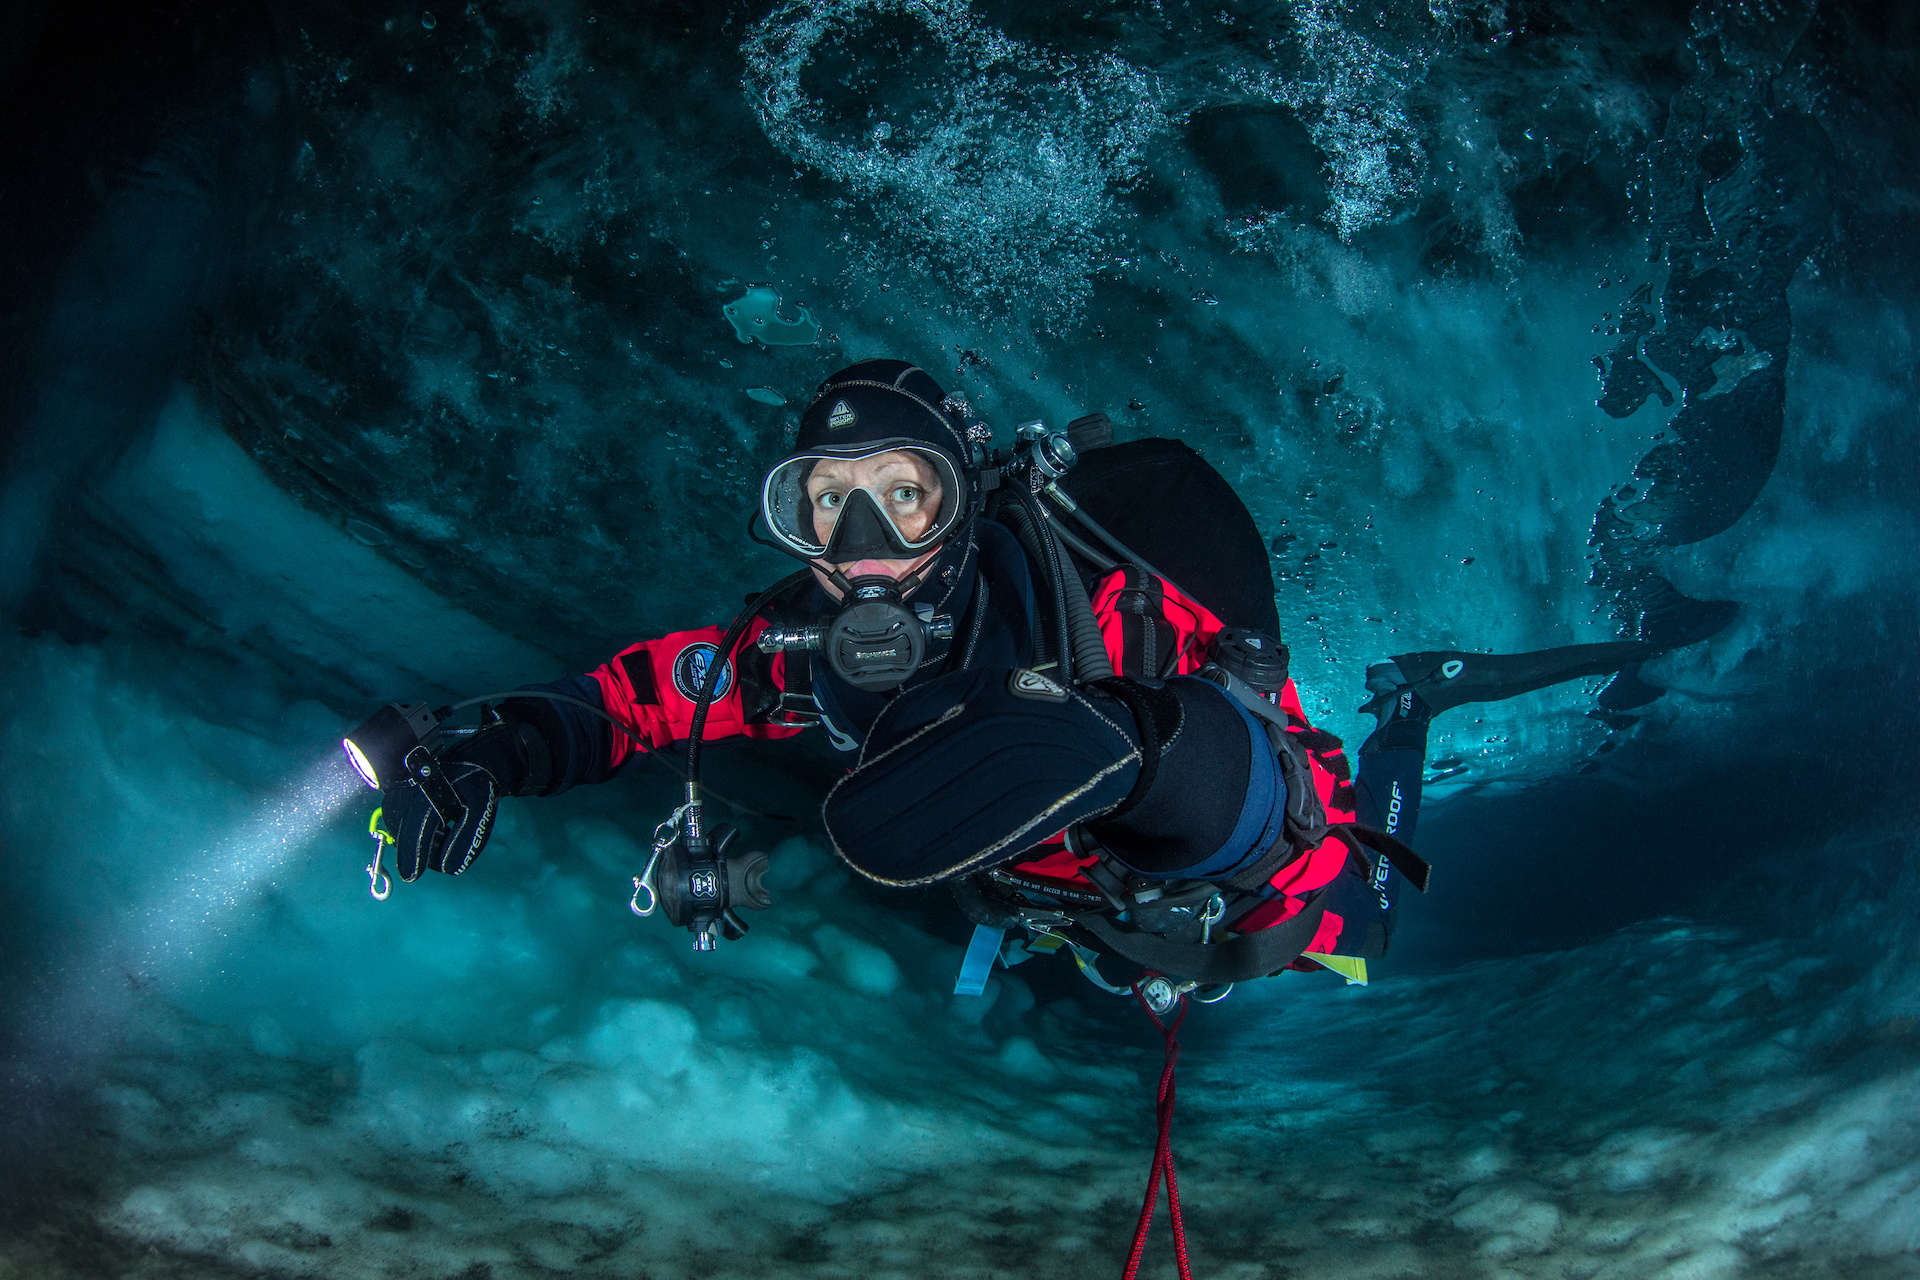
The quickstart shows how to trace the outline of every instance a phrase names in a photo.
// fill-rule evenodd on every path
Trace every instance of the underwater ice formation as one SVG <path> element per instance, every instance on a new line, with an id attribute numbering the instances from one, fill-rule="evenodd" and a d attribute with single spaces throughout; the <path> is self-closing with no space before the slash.
<path id="1" fill-rule="evenodd" d="M 1599 360 L 1604 380 L 1601 407 L 1616 418 L 1632 415 L 1652 396 L 1679 407 L 1667 424 L 1673 438 L 1654 447 L 1601 509 L 1594 531 L 1597 584 L 1615 591 L 1617 617 L 1640 635 L 1670 643 L 1715 626 L 1736 607 L 1730 602 L 1689 601 L 1657 572 L 1658 551 L 1703 540 L 1726 530 L 1749 509 L 1774 469 L 1780 448 L 1792 327 L 1787 286 L 1827 233 L 1834 150 L 1806 100 L 1821 91 L 1816 56 L 1821 28 L 1811 5 L 1771 23 L 1706 22 L 1693 35 L 1694 74 L 1670 104 L 1664 134 L 1648 151 L 1649 250 L 1666 275 L 1657 303 L 1648 284 L 1622 306 L 1618 345 Z"/>
<path id="2" fill-rule="evenodd" d="M 740 342 L 750 344 L 757 341 L 776 346 L 811 345 L 818 337 L 819 327 L 806 307 L 797 308 L 798 319 L 788 320 L 781 315 L 782 302 L 778 293 L 769 285 L 750 285 L 740 298 L 725 305 L 722 309 Z"/>
<path id="3" fill-rule="evenodd" d="M 874 203 L 896 256 L 904 249 L 983 304 L 1023 302 L 1045 315 L 1071 317 L 1079 311 L 1112 244 L 1117 194 L 1140 176 L 1145 146 L 1169 124 L 1156 78 L 1111 52 L 1049 50 L 1013 39 L 963 0 L 851 0 L 839 4 L 784 3 L 754 25 L 743 48 L 748 70 L 744 88 L 770 141 L 795 160 L 819 170 L 850 196 Z"/>
<path id="4" fill-rule="evenodd" d="M 834 765 L 809 749 L 716 748 L 716 783 L 799 822 L 755 824 L 777 900 L 745 940 L 704 958 L 626 899 L 672 791 L 666 771 L 506 808 L 477 867 L 368 897 L 368 801 L 336 751 L 341 732 L 381 699 L 458 697 L 588 667 L 633 638 L 720 618 L 790 565 L 745 539 L 752 492 L 821 375 L 869 354 L 912 354 L 997 428 L 1105 410 L 1125 437 L 1177 435 L 1236 483 L 1271 549 L 1281 618 L 1310 711 L 1353 742 L 1365 663 L 1431 645 L 1509 650 L 1695 627 L 1723 600 L 1739 607 L 1723 631 L 1646 667 L 1649 704 L 1596 709 L 1599 680 L 1442 716 L 1420 842 L 1439 870 L 1366 989 L 1289 973 L 1190 1019 L 1174 1142 L 1202 1275 L 1904 1278 L 1920 1245 L 1915 818 L 1920 452 L 1913 447 L 1920 127 L 1907 8 L 1863 3 L 1003 4 L 524 5 L 140 7 L 111 15 L 26 5 L 0 19 L 5 378 L 0 380 L 0 992 L 0 1276 L 1114 1275 L 1147 1170 L 1158 1041 L 1136 1013 L 1051 959 L 996 972 L 983 999 L 948 996 L 968 929 L 944 897 L 865 889 L 823 852 L 812 804 Z M 808 343 L 743 342 L 723 311 L 762 281 Z"/>

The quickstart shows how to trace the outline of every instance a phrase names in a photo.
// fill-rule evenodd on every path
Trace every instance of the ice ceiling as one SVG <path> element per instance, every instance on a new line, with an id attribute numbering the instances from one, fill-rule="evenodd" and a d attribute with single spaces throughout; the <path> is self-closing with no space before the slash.
<path id="1" fill-rule="evenodd" d="M 780 902 L 748 940 L 709 958 L 626 912 L 622 890 L 670 793 L 653 778 L 513 807 L 473 873 L 366 896 L 365 799 L 330 747 L 381 699 L 466 694 L 586 668 L 634 638 L 717 619 L 789 566 L 744 537 L 757 479 L 822 374 L 873 354 L 917 358 L 998 427 L 1106 411 L 1123 436 L 1177 435 L 1237 485 L 1265 535 L 1306 706 L 1354 741 L 1364 663 L 1414 648 L 1520 649 L 1638 634 L 1689 644 L 1639 673 L 1663 697 L 1594 715 L 1598 681 L 1441 718 L 1422 845 L 1441 871 L 1369 990 L 1286 975 L 1193 1019 L 1177 1137 L 1198 1265 L 1206 1276 L 1909 1277 L 1920 1238 L 1920 1014 L 1914 944 L 1920 642 L 1914 393 L 1920 30 L 1902 5 L 1861 3 L 975 3 L 343 5 L 181 2 L 120 9 L 22 3 L 0 18 L 5 454 L 0 469 L 0 914 L 7 1185 L 0 1276 L 1091 1276 L 1117 1273 L 1148 1160 L 1157 1043 L 1143 1021 L 1068 972 L 1005 971 L 979 1001 L 947 996 L 966 928 L 940 895 L 881 895 L 851 883 L 813 839 L 814 755 L 722 749 L 713 767 L 800 823 L 766 826 Z"/>

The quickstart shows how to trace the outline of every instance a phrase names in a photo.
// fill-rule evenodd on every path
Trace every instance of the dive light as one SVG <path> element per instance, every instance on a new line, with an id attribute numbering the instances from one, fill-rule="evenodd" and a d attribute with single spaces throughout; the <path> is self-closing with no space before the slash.
<path id="1" fill-rule="evenodd" d="M 342 740 L 343 749 L 357 772 L 371 788 L 384 791 L 397 786 L 412 785 L 418 786 L 436 815 L 452 831 L 465 819 L 466 809 L 452 786 L 445 780 L 432 750 L 442 718 L 426 703 L 405 705 L 389 703 Z"/>

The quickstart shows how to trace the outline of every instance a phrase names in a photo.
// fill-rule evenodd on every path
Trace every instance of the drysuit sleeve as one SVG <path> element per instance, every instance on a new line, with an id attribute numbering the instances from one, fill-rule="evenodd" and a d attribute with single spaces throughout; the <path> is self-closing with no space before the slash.
<path id="1" fill-rule="evenodd" d="M 607 727 L 606 766 L 608 773 L 622 765 L 636 749 L 663 750 L 681 746 L 690 738 L 696 699 L 724 636 L 724 628 L 712 626 L 676 633 L 631 645 L 587 677 L 596 685 L 602 705 L 625 729 Z M 799 733 L 805 725 L 782 723 L 778 708 L 786 685 L 786 653 L 762 654 L 754 643 L 768 623 L 757 617 L 722 667 L 702 736 L 707 741 L 739 735 L 757 738 L 784 738 Z"/>

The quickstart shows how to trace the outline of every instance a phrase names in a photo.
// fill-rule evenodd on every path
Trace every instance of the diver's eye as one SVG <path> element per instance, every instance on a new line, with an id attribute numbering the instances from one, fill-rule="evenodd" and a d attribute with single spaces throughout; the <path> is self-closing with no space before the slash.
<path id="1" fill-rule="evenodd" d="M 894 501 L 903 505 L 909 505 L 915 503 L 922 497 L 922 491 L 913 485 L 902 485 L 895 488 L 892 496 Z"/>
<path id="2" fill-rule="evenodd" d="M 827 509 L 834 509 L 842 505 L 845 499 L 845 494 L 829 490 L 818 495 L 815 500 L 817 506 Z"/>

